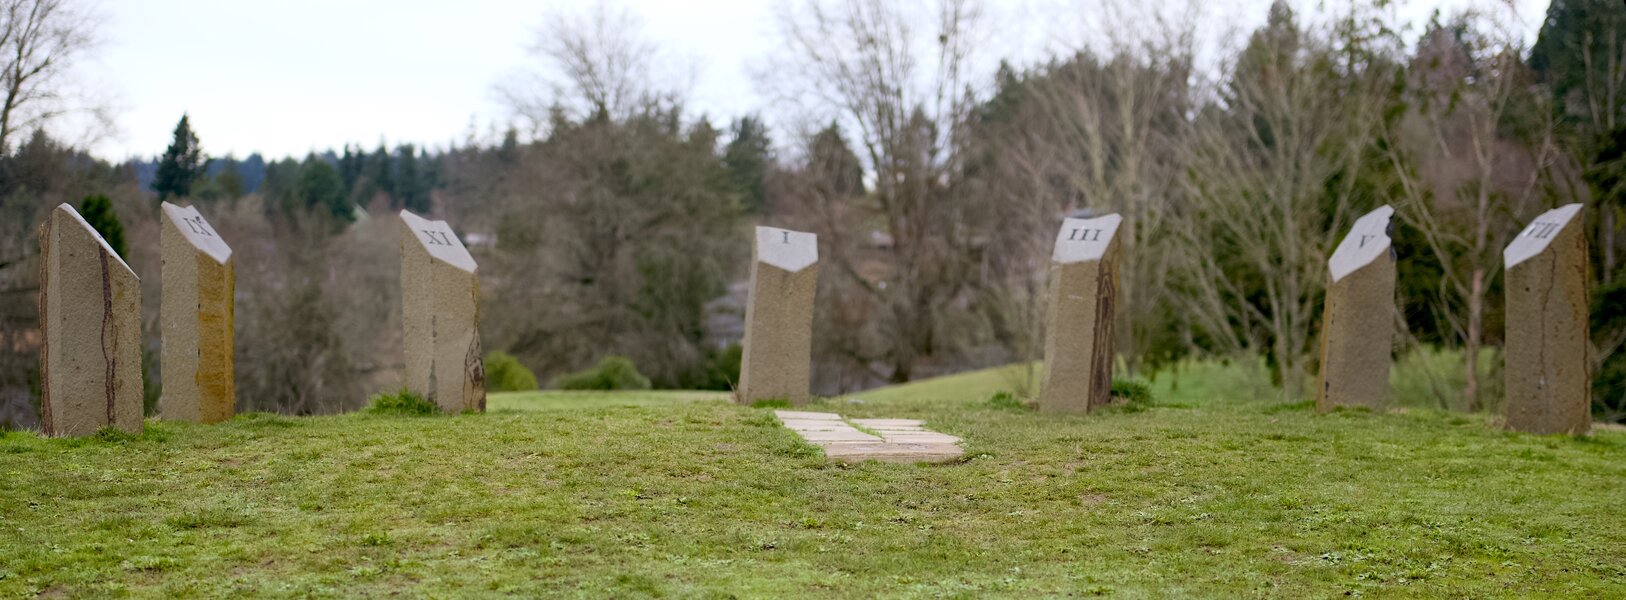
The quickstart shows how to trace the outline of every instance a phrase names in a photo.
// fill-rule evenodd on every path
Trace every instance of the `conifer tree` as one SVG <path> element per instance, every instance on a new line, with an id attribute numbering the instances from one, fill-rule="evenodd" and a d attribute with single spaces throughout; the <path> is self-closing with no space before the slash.
<path id="1" fill-rule="evenodd" d="M 732 128 L 733 138 L 725 149 L 724 160 L 730 178 L 741 195 L 741 203 L 747 212 L 755 213 L 761 211 L 767 205 L 766 174 L 771 161 L 770 148 L 771 143 L 766 128 L 759 119 L 753 116 L 747 116 L 736 121 Z"/>
<path id="2" fill-rule="evenodd" d="M 398 147 L 397 170 L 395 184 L 394 205 L 421 214 L 429 211 L 428 191 L 424 185 L 418 163 L 416 149 L 412 144 L 404 144 Z"/>
<path id="3" fill-rule="evenodd" d="M 372 193 L 382 192 L 394 198 L 396 191 L 394 172 L 394 166 L 391 153 L 381 141 L 380 144 L 374 153 L 368 159 L 367 173 L 372 185 Z"/>
<path id="4" fill-rule="evenodd" d="M 157 192 L 160 201 L 167 200 L 172 197 L 184 197 L 190 194 L 193 183 L 205 173 L 206 161 L 197 137 L 191 129 L 188 116 L 184 113 L 174 131 L 173 138 L 160 162 L 152 189 Z"/>
<path id="5" fill-rule="evenodd" d="M 114 210 L 110 199 L 106 195 L 97 194 L 85 197 L 79 208 L 80 214 L 91 227 L 97 231 L 113 250 L 117 254 L 122 257 L 125 255 L 125 243 L 123 227 Z"/>

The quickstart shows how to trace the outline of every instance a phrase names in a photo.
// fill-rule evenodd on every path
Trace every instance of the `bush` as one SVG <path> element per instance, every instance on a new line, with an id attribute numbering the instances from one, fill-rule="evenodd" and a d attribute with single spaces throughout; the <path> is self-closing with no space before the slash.
<path id="1" fill-rule="evenodd" d="M 391 394 L 384 393 L 376 394 L 370 398 L 370 404 L 367 411 L 371 413 L 396 415 L 417 416 L 435 415 L 440 413 L 439 407 L 416 393 L 403 388 L 399 391 Z"/>
<path id="2" fill-rule="evenodd" d="M 787 398 L 767 398 L 760 399 L 752 403 L 752 407 L 757 408 L 763 408 L 788 409 L 793 407 L 792 403 Z"/>
<path id="3" fill-rule="evenodd" d="M 1151 407 L 1154 401 L 1150 386 L 1147 382 L 1137 379 L 1113 379 L 1111 387 L 1111 395 L 1115 403 L 1120 404 L 1126 411 L 1137 412 Z"/>
<path id="4" fill-rule="evenodd" d="M 529 391 L 538 389 L 538 383 L 534 373 L 523 365 L 513 356 L 503 351 L 492 351 L 483 358 L 486 389 L 494 392 Z"/>
<path id="5" fill-rule="evenodd" d="M 680 378 L 679 385 L 685 389 L 729 391 L 734 389 L 739 379 L 742 357 L 742 347 L 737 343 L 718 350 L 707 350 L 703 365 L 691 375 Z"/>
<path id="6" fill-rule="evenodd" d="M 550 387 L 563 390 L 646 390 L 651 388 L 650 380 L 638 372 L 632 361 L 624 357 L 611 355 L 603 358 L 593 367 L 579 372 L 563 375 L 553 380 Z"/>
<path id="7" fill-rule="evenodd" d="M 998 391 L 991 396 L 987 401 L 988 405 L 993 408 L 1007 410 L 1025 410 L 1027 407 L 1018 399 L 1016 395 L 1009 391 Z"/>

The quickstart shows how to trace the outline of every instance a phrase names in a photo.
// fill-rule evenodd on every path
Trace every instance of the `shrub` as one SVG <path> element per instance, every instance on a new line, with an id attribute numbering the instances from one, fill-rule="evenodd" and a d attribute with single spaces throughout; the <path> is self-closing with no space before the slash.
<path id="1" fill-rule="evenodd" d="M 708 349 L 702 365 L 679 379 L 679 386 L 686 389 L 728 391 L 733 390 L 739 379 L 742 356 L 742 347 L 738 344 L 733 344 L 721 349 Z"/>
<path id="2" fill-rule="evenodd" d="M 611 355 L 603 358 L 593 367 L 579 372 L 563 375 L 553 380 L 550 387 L 563 390 L 646 390 L 651 388 L 650 380 L 638 372 L 632 361 L 624 357 Z"/>
<path id="3" fill-rule="evenodd" d="M 988 405 L 993 408 L 1007 410 L 1023 410 L 1027 407 L 1018 399 L 1016 395 L 1009 391 L 997 391 L 987 401 Z"/>
<path id="4" fill-rule="evenodd" d="M 416 416 L 435 415 L 440 413 L 439 407 L 416 393 L 403 388 L 399 392 L 374 394 L 370 399 L 370 404 L 367 410 L 372 413 L 381 414 Z"/>
<path id="5" fill-rule="evenodd" d="M 483 361 L 487 390 L 495 392 L 524 391 L 536 390 L 538 386 L 537 380 L 533 372 L 520 363 L 514 356 L 502 351 L 493 351 L 486 355 Z"/>
<path id="6" fill-rule="evenodd" d="M 1126 411 L 1137 412 L 1151 407 L 1154 401 L 1150 386 L 1147 382 L 1137 379 L 1113 379 L 1111 387 L 1111 395 L 1115 403 L 1119 403 Z"/>
<path id="7" fill-rule="evenodd" d="M 773 408 L 777 409 L 782 408 L 787 409 L 793 407 L 792 403 L 786 398 L 767 398 L 760 399 L 752 403 L 752 407 L 757 408 Z"/>

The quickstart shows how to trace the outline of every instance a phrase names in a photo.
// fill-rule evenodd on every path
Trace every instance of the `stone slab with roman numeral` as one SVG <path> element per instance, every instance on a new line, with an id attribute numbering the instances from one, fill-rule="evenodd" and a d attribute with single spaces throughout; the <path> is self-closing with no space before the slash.
<path id="1" fill-rule="evenodd" d="M 437 404 L 444 412 L 485 411 L 485 386 L 478 311 L 479 287 L 476 262 L 447 222 L 425 219 L 403 209 L 400 213 L 401 233 L 401 289 L 403 313 L 404 386 Z"/>
<path id="2" fill-rule="evenodd" d="M 1580 204 L 1570 204 L 1544 212 L 1529 223 L 1504 250 L 1505 278 L 1505 359 L 1506 423 L 1510 429 L 1535 433 L 1586 433 L 1590 427 L 1591 364 L 1589 334 L 1588 251 Z"/>
<path id="3" fill-rule="evenodd" d="M 138 277 L 101 236 L 69 204 L 61 204 L 48 215 L 40 230 L 41 254 L 39 314 L 44 340 L 41 350 L 41 420 L 44 434 L 54 436 L 87 436 L 109 426 L 135 434 L 143 429 L 143 382 L 140 321 L 141 291 Z"/>
<path id="4" fill-rule="evenodd" d="M 1122 219 L 1118 214 L 1111 214 L 1093 219 L 1065 219 L 1058 233 L 1049 272 L 1046 323 L 1045 368 L 1039 396 L 1039 406 L 1046 410 L 1082 413 L 1109 404 L 1113 361 L 1115 356 L 1115 335 L 1120 246 L 1118 232 Z"/>
<path id="5" fill-rule="evenodd" d="M 1396 266 L 1390 238 L 1393 208 L 1382 206 L 1358 218 L 1328 261 L 1329 279 L 1324 307 L 1320 347 L 1321 367 L 1317 390 L 1317 410 L 1324 412 L 1337 407 L 1364 407 L 1381 410 L 1390 394 L 1388 381 L 1393 345 Z"/>
<path id="6" fill-rule="evenodd" d="M 232 250 L 195 207 L 184 207 L 165 202 L 161 206 L 162 219 L 160 236 L 163 261 L 161 272 L 162 395 L 159 401 L 159 416 L 165 420 L 214 423 L 232 418 L 235 414 L 234 309 L 235 268 Z"/>
<path id="7" fill-rule="evenodd" d="M 735 400 L 747 404 L 770 399 L 786 400 L 794 404 L 804 403 L 810 398 L 811 332 L 818 273 L 818 247 L 816 234 L 769 227 L 756 227 L 751 270 L 751 285 L 747 304 L 740 379 Z"/>

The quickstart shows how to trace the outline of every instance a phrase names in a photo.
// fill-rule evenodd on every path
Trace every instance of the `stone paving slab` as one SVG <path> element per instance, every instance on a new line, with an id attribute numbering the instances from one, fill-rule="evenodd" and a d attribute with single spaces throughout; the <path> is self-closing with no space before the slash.
<path id="1" fill-rule="evenodd" d="M 840 415 L 833 413 L 798 411 L 776 410 L 776 415 L 782 420 L 828 420 L 841 421 Z"/>
<path id="2" fill-rule="evenodd" d="M 784 425 L 810 443 L 820 446 L 829 460 L 852 463 L 870 460 L 898 463 L 931 462 L 946 462 L 962 456 L 964 451 L 957 445 L 961 438 L 924 429 L 922 421 L 911 419 L 855 419 L 850 422 L 880 434 L 881 438 L 859 430 L 836 414 L 799 411 L 776 411 L 776 415 Z"/>
<path id="3" fill-rule="evenodd" d="M 869 460 L 898 463 L 933 462 L 947 462 L 963 455 L 963 450 L 954 444 L 936 444 L 884 442 L 882 443 L 841 443 L 826 445 L 824 451 L 828 459 L 841 462 L 863 462 Z"/>
<path id="4" fill-rule="evenodd" d="M 835 442 L 884 442 L 881 438 L 853 429 L 849 431 L 798 431 L 797 433 L 810 442 L 816 443 Z"/>
<path id="5" fill-rule="evenodd" d="M 888 442 L 925 443 L 944 444 L 955 444 L 962 440 L 954 436 L 935 432 L 906 433 L 889 432 L 882 432 L 883 439 Z"/>
<path id="6" fill-rule="evenodd" d="M 853 427 L 841 421 L 835 420 L 812 420 L 782 419 L 783 424 L 790 429 L 798 431 L 820 431 L 843 430 L 853 430 Z"/>
<path id="7" fill-rule="evenodd" d="M 911 427 L 919 428 L 925 425 L 923 421 L 912 419 L 853 419 L 852 422 L 857 425 L 874 429 L 885 429 Z"/>

